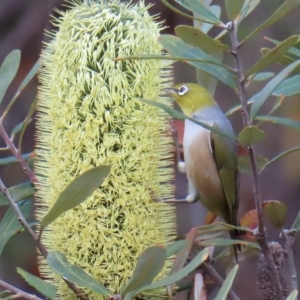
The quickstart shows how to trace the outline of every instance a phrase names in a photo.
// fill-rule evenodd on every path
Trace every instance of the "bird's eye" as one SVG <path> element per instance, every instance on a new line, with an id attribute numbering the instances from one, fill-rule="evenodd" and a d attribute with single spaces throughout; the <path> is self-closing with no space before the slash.
<path id="1" fill-rule="evenodd" d="M 186 94 L 188 91 L 188 87 L 184 85 L 180 87 L 178 91 L 178 95 L 182 96 Z"/>

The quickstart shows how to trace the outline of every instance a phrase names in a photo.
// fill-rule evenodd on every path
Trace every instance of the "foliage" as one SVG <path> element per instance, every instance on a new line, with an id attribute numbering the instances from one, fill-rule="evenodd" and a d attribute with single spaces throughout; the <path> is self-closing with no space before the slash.
<path id="1" fill-rule="evenodd" d="M 250 33 L 238 41 L 237 32 L 241 22 L 250 14 L 259 9 L 259 1 L 249 0 L 225 0 L 223 7 L 210 5 L 210 1 L 184 0 L 175 0 L 180 6 L 180 10 L 166 0 L 161 1 L 175 12 L 193 19 L 194 26 L 181 25 L 175 28 L 176 35 L 162 34 L 158 41 L 166 53 L 127 53 L 121 50 L 110 58 L 111 63 L 121 65 L 126 61 L 132 66 L 137 61 L 149 61 L 148 67 L 154 61 L 162 61 L 161 67 L 169 65 L 165 61 L 183 61 L 195 67 L 198 82 L 214 95 L 217 81 L 236 92 L 239 103 L 229 110 L 227 116 L 241 111 L 243 127 L 236 137 L 228 136 L 237 140 L 247 154 L 239 157 L 239 171 L 252 176 L 255 191 L 254 196 L 256 209 L 248 212 L 240 221 L 243 227 L 236 227 L 220 222 L 215 222 L 192 229 L 186 238 L 170 243 L 155 245 L 143 249 L 136 261 L 135 268 L 128 264 L 126 272 L 131 275 L 118 290 L 107 289 L 107 282 L 101 282 L 67 256 L 55 250 L 49 252 L 40 239 L 45 228 L 56 220 L 61 220 L 62 213 L 78 211 L 78 205 L 87 204 L 86 198 L 93 194 L 118 167 L 112 158 L 110 166 L 91 166 L 83 172 L 78 172 L 63 186 L 45 216 L 39 220 L 38 235 L 30 228 L 37 223 L 28 220 L 33 192 L 38 185 L 36 174 L 29 165 L 29 160 L 36 156 L 32 153 L 22 154 L 21 146 L 24 133 L 30 121 L 36 106 L 35 99 L 25 119 L 8 134 L 2 122 L 22 91 L 39 70 L 41 61 L 36 62 L 6 107 L 0 119 L 0 134 L 6 144 L 5 150 L 10 150 L 13 156 L 0 160 L 1 165 L 19 162 L 30 180 L 7 189 L 0 178 L 0 188 L 3 194 L 0 198 L 0 204 L 6 211 L 0 222 L 0 255 L 7 242 L 24 228 L 35 241 L 48 266 L 65 281 L 70 289 L 81 299 L 88 299 L 88 294 L 84 291 L 92 291 L 109 299 L 131 300 L 143 292 L 165 287 L 170 300 L 177 291 L 188 289 L 197 300 L 207 299 L 205 287 L 207 283 L 204 275 L 196 273 L 195 281 L 184 286 L 179 281 L 199 268 L 206 272 L 220 287 L 216 300 L 227 299 L 239 299 L 231 288 L 238 269 L 232 251 L 232 245 L 238 244 L 243 246 L 238 254 L 239 262 L 253 256 L 260 256 L 260 267 L 268 270 L 266 279 L 275 292 L 277 299 L 296 299 L 298 292 L 296 275 L 292 249 L 294 234 L 300 230 L 300 212 L 290 229 L 286 228 L 287 205 L 277 200 L 262 201 L 259 178 L 267 167 L 289 153 L 300 150 L 300 146 L 286 150 L 269 159 L 256 154 L 255 144 L 268 142 L 261 125 L 268 122 L 300 130 L 300 123 L 285 117 L 273 115 L 283 103 L 286 98 L 300 93 L 300 61 L 299 36 L 292 36 L 282 41 L 266 38 L 275 45 L 272 49 L 261 49 L 262 56 L 243 74 L 240 52 L 241 47 L 247 47 L 247 42 L 260 31 L 272 25 L 284 17 L 300 3 L 298 0 L 287 0 L 266 20 Z M 291 276 L 288 291 L 281 276 L 276 270 L 280 270 L 283 264 L 270 249 L 274 248 L 266 236 L 263 215 L 267 217 L 281 235 L 288 265 Z M 221 135 L 227 135 L 204 123 L 189 117 L 163 103 L 145 99 L 153 97 L 151 93 L 145 96 L 139 92 L 135 92 L 135 107 L 155 107 L 155 117 L 159 118 L 158 111 L 164 111 L 164 118 L 168 114 L 173 118 L 181 120 L 188 119 L 205 128 Z M 14 50 L 4 60 L 0 69 L 0 103 L 19 68 L 21 54 L 19 50 Z M 45 298 L 54 299 L 57 292 L 55 282 L 49 283 L 19 268 L 18 273 Z M 6 299 L 12 298 L 14 293 L 18 293 L 25 299 L 30 299 L 31 295 L 19 290 L 0 279 L 0 286 L 6 289 L 0 295 Z M 211 265 L 213 259 L 217 261 L 221 260 L 227 262 L 229 273 L 224 281 Z M 248 98 L 247 89 L 256 81 L 267 82 L 260 91 Z M 239 241 L 220 237 L 233 230 L 244 232 Z M 277 97 L 267 115 L 260 115 L 261 108 L 273 97 Z M 268 67 L 278 63 L 283 68 L 276 74 L 268 71 Z M 220 11 L 225 8 L 230 23 L 225 23 L 220 18 Z M 223 63 L 223 57 L 233 55 L 234 66 Z M 168 274 L 156 277 L 171 261 L 172 265 Z M 89 67 L 96 68 L 103 57 L 96 57 Z M 214 247 L 222 247 L 224 251 L 214 256 Z M 214 27 L 219 33 L 214 39 L 209 32 Z M 230 36 L 230 43 L 220 40 L 226 35 Z M 48 194 L 42 192 L 38 196 L 44 201 Z M 86 82 L 82 89 L 87 89 L 91 83 Z M 105 184 L 107 195 L 109 195 L 109 185 Z M 170 156 L 168 152 L 164 156 L 166 161 Z M 16 147 L 14 139 L 20 137 Z M 118 181 L 118 175 L 110 179 Z M 139 64 L 141 70 L 147 65 Z M 118 255 L 124 250 L 120 247 Z M 137 121 L 146 122 L 144 118 Z M 93 14 L 100 13 L 96 9 Z"/>

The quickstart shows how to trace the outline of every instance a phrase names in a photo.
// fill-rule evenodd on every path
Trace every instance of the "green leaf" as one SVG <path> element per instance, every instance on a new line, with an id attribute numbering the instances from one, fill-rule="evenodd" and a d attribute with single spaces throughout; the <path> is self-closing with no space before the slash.
<path id="1" fill-rule="evenodd" d="M 15 156 L 10 156 L 12 157 L 1 158 L 0 161 L 0 165 L 6 165 L 12 163 L 18 162 Z M 29 154 L 23 154 L 22 157 L 24 160 L 27 160 L 31 157 L 32 153 L 27 153 Z"/>
<path id="2" fill-rule="evenodd" d="M 284 95 L 285 97 L 289 97 L 300 93 L 300 83 L 299 85 L 300 79 L 300 74 L 299 74 L 285 80 L 280 84 L 278 86 L 274 91 L 272 94 L 275 95 Z"/>
<path id="3" fill-rule="evenodd" d="M 250 75 L 248 78 L 249 80 L 257 82 L 265 81 L 273 77 L 274 77 L 275 74 L 272 72 L 260 72 L 262 73 L 257 73 L 252 76 Z"/>
<path id="4" fill-rule="evenodd" d="M 194 227 L 188 234 L 186 238 L 187 244 L 185 248 L 180 251 L 177 255 L 173 264 L 169 275 L 173 274 L 177 272 L 183 268 L 186 262 L 190 252 L 197 236 L 197 231 Z M 170 298 L 172 298 L 173 293 L 175 288 L 175 284 L 170 284 L 172 285 L 167 286 L 167 291 Z"/>
<path id="5" fill-rule="evenodd" d="M 287 209 L 285 204 L 279 201 L 275 200 L 271 200 L 267 201 L 263 201 L 263 208 L 266 215 L 273 225 L 276 228 L 280 230 L 284 227 L 286 220 Z"/>
<path id="6" fill-rule="evenodd" d="M 288 300 L 296 300 L 298 295 L 298 291 L 296 290 L 295 290 L 285 299 Z"/>
<path id="7" fill-rule="evenodd" d="M 243 240 L 237 240 L 221 238 L 217 238 L 213 239 L 200 241 L 198 241 L 198 244 L 205 247 L 210 246 L 220 246 L 218 247 L 225 246 L 230 246 L 234 245 L 239 244 L 246 246 L 252 247 L 253 248 L 260 249 L 259 245 L 256 243 Z"/>
<path id="8" fill-rule="evenodd" d="M 298 212 L 296 219 L 295 219 L 291 229 L 297 230 L 296 231 L 297 233 L 300 229 L 300 212 Z"/>
<path id="9" fill-rule="evenodd" d="M 21 184 L 8 188 L 8 190 L 10 194 L 14 200 L 16 202 L 27 199 L 28 198 L 33 196 L 34 194 L 34 188 L 31 182 L 26 182 L 22 184 Z M 2 194 L 0 194 L 0 206 L 9 204 L 8 203 L 8 202 L 4 195 Z"/>
<path id="10" fill-rule="evenodd" d="M 135 269 L 131 278 L 125 287 L 121 291 L 121 295 L 125 295 L 129 293 L 146 285 L 149 285 L 159 273 L 163 268 L 167 258 L 167 253 L 165 249 L 157 246 L 153 246 L 148 248 L 141 254 L 139 258 Z"/>
<path id="11" fill-rule="evenodd" d="M 242 10 L 243 6 L 244 6 L 245 0 L 225 0 L 225 6 L 228 18 L 230 19 L 228 20 L 234 21 L 239 15 Z"/>
<path id="12" fill-rule="evenodd" d="M 84 270 L 77 266 L 70 264 L 66 258 L 63 254 L 57 251 L 52 251 L 48 253 L 48 254 L 46 259 L 49 267 L 56 273 L 65 279 L 77 285 L 90 289 L 99 294 L 107 297 L 111 297 L 111 292 L 100 283 L 91 276 L 84 272 Z"/>
<path id="13" fill-rule="evenodd" d="M 58 217 L 63 213 L 71 209 L 80 204 L 93 194 L 94 191 L 97 190 L 107 177 L 110 171 L 110 166 L 99 166 L 94 168 L 93 168 L 86 171 L 73 180 L 62 192 L 53 206 L 43 219 L 42 219 L 40 227 L 40 232 L 42 232 L 45 227 L 51 223 Z"/>
<path id="14" fill-rule="evenodd" d="M 245 75 L 247 78 L 250 74 L 254 74 L 258 72 L 273 63 L 277 61 L 279 57 L 280 57 L 285 53 L 294 45 L 299 41 L 299 36 L 291 36 L 284 41 L 282 42 L 262 56 L 246 73 Z"/>
<path id="15" fill-rule="evenodd" d="M 142 292 L 143 291 L 155 289 L 167 286 L 177 282 L 186 276 L 193 271 L 207 259 L 209 255 L 209 251 L 208 248 L 206 248 L 203 250 L 194 257 L 190 263 L 189 263 L 183 268 L 177 272 L 153 283 L 149 285 L 140 288 L 128 294 L 124 297 L 124 300 L 130 300 L 136 295 Z"/>
<path id="16" fill-rule="evenodd" d="M 29 72 L 24 79 L 20 85 L 17 91 L 5 109 L 3 115 L 6 115 L 10 109 L 16 101 L 21 92 L 22 92 L 27 85 L 37 73 L 41 66 L 40 64 L 40 60 L 38 59 L 37 61 Z"/>
<path id="17" fill-rule="evenodd" d="M 254 119 L 261 121 L 267 122 L 271 122 L 273 123 L 282 125 L 293 128 L 293 129 L 300 130 L 300 122 L 297 122 L 292 120 L 288 118 L 272 116 L 258 116 Z"/>
<path id="18" fill-rule="evenodd" d="M 211 131 L 219 134 L 232 139 L 236 140 L 236 138 L 232 136 L 226 134 L 206 124 L 195 119 L 191 118 L 176 110 L 169 107 L 168 106 L 158 102 L 150 100 L 139 98 L 139 100 L 145 103 L 150 105 L 155 106 L 163 110 L 174 118 L 179 120 L 183 120 L 187 119 L 195 123 L 196 124 L 201 126 Z"/>
<path id="19" fill-rule="evenodd" d="M 0 223 L 0 258 L 4 247 L 11 237 L 12 237 L 16 234 L 21 230 L 22 226 L 18 220 L 16 213 L 15 213 L 11 207 L 6 211 L 6 212 Z M 30 202 L 29 201 L 25 201 L 21 203 L 20 202 L 19 207 L 24 217 L 24 218 L 28 218 L 30 214 L 32 206 Z"/>
<path id="20" fill-rule="evenodd" d="M 167 255 L 168 258 L 176 254 L 186 246 L 188 242 L 184 239 L 185 240 L 179 240 L 167 245 L 166 247 Z"/>
<path id="21" fill-rule="evenodd" d="M 212 50 L 226 51 L 230 51 L 230 47 L 226 45 L 217 40 L 215 40 L 200 30 L 191 26 L 181 25 L 180 25 L 175 28 L 175 32 L 178 37 L 186 43 L 191 46 L 196 47 L 203 50 L 203 51 L 208 52 Z"/>
<path id="22" fill-rule="evenodd" d="M 194 27 L 200 30 L 205 33 L 207 33 L 211 30 L 210 29 L 215 25 L 207 23 L 194 20 Z M 220 6 L 216 5 L 212 5 L 207 7 L 219 20 L 221 15 L 221 10 Z M 194 16 L 197 18 L 200 16 L 195 13 L 194 12 Z"/>
<path id="23" fill-rule="evenodd" d="M 21 57 L 21 53 L 20 50 L 14 50 L 8 54 L 4 60 L 0 68 L 0 103 L 1 103 L 6 92 L 10 84 L 16 75 L 19 67 Z"/>
<path id="24" fill-rule="evenodd" d="M 268 166 L 284 156 L 293 152 L 298 151 L 300 150 L 300 146 L 293 148 L 285 151 L 281 153 L 269 161 L 264 165 L 262 167 L 260 171 L 261 172 Z"/>
<path id="25" fill-rule="evenodd" d="M 17 273 L 19 273 L 29 285 L 33 287 L 40 293 L 50 299 L 51 299 L 55 298 L 56 294 L 56 287 L 53 285 L 49 283 L 48 283 L 41 279 L 31 274 L 20 268 L 17 268 Z"/>
<path id="26" fill-rule="evenodd" d="M 248 40 L 251 37 L 258 32 L 267 27 L 273 24 L 282 18 L 295 8 L 300 2 L 300 0 L 286 0 L 270 17 L 257 28 L 244 39 L 244 41 Z"/>
<path id="27" fill-rule="evenodd" d="M 300 58 L 300 51 L 299 49 L 295 47 L 291 47 L 288 51 L 290 55 L 291 54 L 297 57 L 297 59 Z M 281 42 L 274 39 L 272 39 L 267 37 L 263 38 L 273 43 L 276 45 L 280 44 Z"/>
<path id="28" fill-rule="evenodd" d="M 18 133 L 21 131 L 24 125 L 24 122 L 26 121 L 24 121 L 15 126 L 11 132 L 11 136 L 12 138 Z M 30 119 L 27 121 L 27 126 L 30 122 L 31 124 L 32 119 Z"/>
<path id="29" fill-rule="evenodd" d="M 196 14 L 197 14 L 198 18 L 199 18 L 204 22 L 213 24 L 217 25 L 221 25 L 222 23 L 213 13 L 198 1 L 196 0 L 174 0 L 188 10 Z"/>
<path id="30" fill-rule="evenodd" d="M 238 140 L 241 146 L 246 147 L 256 143 L 263 140 L 265 137 L 266 136 L 264 131 L 260 130 L 257 126 L 250 125 L 245 127 L 244 127 L 242 131 L 240 133 L 238 137 Z"/>
<path id="31" fill-rule="evenodd" d="M 227 277 L 217 295 L 215 299 L 216 300 L 226 300 L 227 298 L 227 296 L 231 288 L 239 266 L 236 264 L 230 272 Z"/>
<path id="32" fill-rule="evenodd" d="M 172 35 L 165 35 L 160 36 L 159 40 L 162 47 L 170 53 L 175 56 L 181 57 L 185 57 L 187 59 L 200 59 L 207 62 L 187 61 L 187 62 L 195 67 L 200 69 L 204 71 L 225 84 L 233 88 L 237 85 L 234 77 L 230 71 L 226 67 L 220 66 L 220 62 L 206 53 L 200 49 L 191 46 L 187 44 L 177 37 Z M 216 65 L 211 64 L 215 63 Z"/>
<path id="33" fill-rule="evenodd" d="M 248 155 L 243 155 L 238 157 L 238 168 L 241 173 L 249 175 L 252 174 L 250 159 Z M 262 170 L 268 162 L 268 159 L 258 155 L 256 155 L 256 163 L 258 170 Z"/>
<path id="34" fill-rule="evenodd" d="M 254 248 L 243 246 L 242 248 L 241 246 L 241 251 L 238 251 L 238 261 L 239 263 L 244 260 L 254 256 L 258 256 L 261 254 L 261 250 Z M 236 263 L 236 258 L 232 255 L 231 250 L 232 252 L 231 248 L 226 248 L 225 250 L 220 253 L 217 257 L 214 257 L 214 261 L 221 260 L 223 260 L 231 263 L 234 264 Z"/>
<path id="35" fill-rule="evenodd" d="M 252 122 L 268 98 L 271 94 L 284 79 L 289 76 L 292 71 L 298 66 L 300 65 L 300 60 L 298 60 L 293 63 L 284 69 L 279 73 L 271 80 L 266 84 L 266 85 L 261 91 L 250 98 L 249 101 L 253 101 L 250 112 L 250 118 Z"/>
<path id="36" fill-rule="evenodd" d="M 244 5 L 241 11 L 240 17 L 238 21 L 238 23 L 239 23 L 249 15 L 256 7 L 260 2 L 260 0 L 246 0 L 245 2 L 244 0 Z"/>
<path id="37" fill-rule="evenodd" d="M 247 228 L 234 226 L 226 223 L 220 222 L 216 222 L 209 225 L 199 226 L 197 227 L 197 231 L 198 235 L 196 239 L 196 241 L 211 239 L 236 229 L 239 230 L 244 231 L 248 231 L 248 229 Z"/>

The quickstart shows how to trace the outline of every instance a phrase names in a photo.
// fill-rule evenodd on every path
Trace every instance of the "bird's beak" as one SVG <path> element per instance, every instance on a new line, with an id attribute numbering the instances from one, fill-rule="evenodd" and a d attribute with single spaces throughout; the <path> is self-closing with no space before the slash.
<path id="1" fill-rule="evenodd" d="M 162 90 L 168 95 L 172 97 L 174 97 L 177 93 L 177 91 L 173 88 L 166 88 Z"/>

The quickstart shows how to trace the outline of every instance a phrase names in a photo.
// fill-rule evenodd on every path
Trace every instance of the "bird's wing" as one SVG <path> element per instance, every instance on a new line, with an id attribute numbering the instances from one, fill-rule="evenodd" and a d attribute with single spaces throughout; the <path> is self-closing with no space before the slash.
<path id="1" fill-rule="evenodd" d="M 238 225 L 237 216 L 238 207 L 237 190 L 238 181 L 237 162 L 237 149 L 236 145 L 234 141 L 219 134 L 211 132 L 210 139 L 212 153 L 214 158 L 224 191 L 224 192 L 228 205 L 230 216 L 227 216 L 231 219 L 224 221 L 230 222 L 235 225 Z M 214 122 L 212 126 L 221 131 L 223 130 L 217 126 Z"/>

